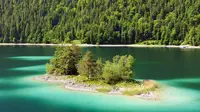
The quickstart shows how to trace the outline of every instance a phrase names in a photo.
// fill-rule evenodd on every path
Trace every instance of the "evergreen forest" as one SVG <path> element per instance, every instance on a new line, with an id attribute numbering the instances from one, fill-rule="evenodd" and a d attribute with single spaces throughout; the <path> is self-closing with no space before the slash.
<path id="1" fill-rule="evenodd" d="M 138 43 L 172 45 L 200 45 L 200 0 L 27 0 L 0 0 L 0 43 L 69 43 L 77 40 L 82 43 L 95 44 L 134 44 Z"/>

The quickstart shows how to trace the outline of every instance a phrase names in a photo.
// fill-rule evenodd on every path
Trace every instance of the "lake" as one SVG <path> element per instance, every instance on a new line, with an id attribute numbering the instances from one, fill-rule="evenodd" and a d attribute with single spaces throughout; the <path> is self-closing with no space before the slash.
<path id="1" fill-rule="evenodd" d="M 168 48 L 146 48 L 108 47 L 101 47 L 103 48 L 93 47 L 83 48 L 82 51 L 85 52 L 90 49 L 96 56 L 100 57 L 104 60 L 111 60 L 114 55 L 134 55 L 136 62 L 133 68 L 136 74 L 135 79 L 152 79 L 157 81 L 164 87 L 160 90 L 161 94 L 161 99 L 156 101 L 145 100 L 127 96 L 110 95 L 94 93 L 71 91 L 63 89 L 62 85 L 42 82 L 31 80 L 35 76 L 45 74 L 45 65 L 53 55 L 55 48 L 53 47 L 27 46 L 0 46 L 0 112 L 200 112 L 200 49 L 190 49 Z"/>

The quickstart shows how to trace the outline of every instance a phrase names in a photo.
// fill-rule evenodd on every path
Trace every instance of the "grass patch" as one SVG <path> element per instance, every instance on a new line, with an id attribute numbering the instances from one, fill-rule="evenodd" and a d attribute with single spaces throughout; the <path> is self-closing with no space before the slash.
<path id="1" fill-rule="evenodd" d="M 127 96 L 137 95 L 141 94 L 145 92 L 143 89 L 137 89 L 133 88 L 135 89 L 127 89 L 123 91 L 122 92 L 123 95 L 129 95 Z"/>
<path id="2" fill-rule="evenodd" d="M 154 81 L 150 80 L 145 80 L 143 83 L 143 85 L 146 91 L 154 91 L 158 88 L 158 84 Z"/>
<path id="3" fill-rule="evenodd" d="M 109 87 L 111 86 L 103 81 L 105 80 L 101 80 L 97 79 L 98 80 L 93 79 L 89 79 L 85 76 L 77 76 L 72 78 L 78 83 L 82 83 L 91 85 L 98 86 Z"/>
<path id="4" fill-rule="evenodd" d="M 99 80 L 100 81 L 94 80 L 89 80 L 85 82 L 92 85 L 103 86 L 104 86 L 108 87 L 109 85 L 104 82 L 105 81 Z"/>
<path id="5" fill-rule="evenodd" d="M 133 82 L 119 82 L 121 83 L 117 83 L 115 86 L 119 88 L 121 87 L 132 88 L 133 88 L 140 85 L 139 83 Z"/>
<path id="6" fill-rule="evenodd" d="M 111 91 L 111 88 L 106 88 L 108 87 L 103 88 L 102 86 L 102 88 L 98 88 L 96 89 L 98 92 L 107 93 Z"/>
<path id="7" fill-rule="evenodd" d="M 89 79 L 85 76 L 79 76 L 81 75 L 74 77 L 73 79 L 77 81 L 78 82 L 84 82 L 88 80 Z"/>
<path id="8" fill-rule="evenodd" d="M 154 81 L 150 80 L 145 80 L 142 82 L 143 81 L 138 82 L 140 81 L 134 82 L 136 81 L 130 82 L 123 82 L 116 84 L 116 87 L 120 88 L 124 88 L 125 89 L 121 91 L 123 95 L 129 95 L 127 96 L 137 95 L 151 91 L 155 91 L 158 87 L 158 84 Z"/>

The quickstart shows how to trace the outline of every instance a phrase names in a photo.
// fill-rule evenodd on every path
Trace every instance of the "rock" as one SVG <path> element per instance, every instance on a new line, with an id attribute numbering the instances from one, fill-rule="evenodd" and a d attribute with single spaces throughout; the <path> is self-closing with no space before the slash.
<path id="1" fill-rule="evenodd" d="M 156 99 L 156 95 L 152 92 L 149 92 L 144 94 L 138 95 L 136 96 L 144 99 L 152 100 L 150 99 Z"/>
<path id="2" fill-rule="evenodd" d="M 114 94 L 119 95 L 123 94 L 119 91 L 118 91 L 112 90 L 114 91 L 109 92 L 109 94 Z"/>
<path id="3" fill-rule="evenodd" d="M 49 76 L 47 76 L 43 79 L 46 81 L 51 77 Z"/>

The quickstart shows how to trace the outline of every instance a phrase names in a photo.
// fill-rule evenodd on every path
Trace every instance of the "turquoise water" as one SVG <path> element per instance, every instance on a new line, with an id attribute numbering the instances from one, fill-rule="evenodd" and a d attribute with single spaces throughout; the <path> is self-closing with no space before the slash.
<path id="1" fill-rule="evenodd" d="M 114 112 L 112 111 L 121 112 L 200 112 L 200 72 L 199 68 L 200 58 L 200 50 L 196 49 L 180 49 L 158 48 L 92 48 L 83 48 L 83 52 L 89 49 L 94 52 L 95 55 L 102 56 L 104 60 L 111 59 L 113 55 L 121 54 L 119 55 L 130 54 L 135 55 L 136 61 L 134 68 L 137 75 L 136 79 L 155 79 L 163 85 L 163 89 L 161 89 L 161 100 L 157 101 L 150 101 L 124 96 L 116 96 L 101 94 L 73 91 L 69 91 L 62 88 L 62 85 L 42 82 L 32 80 L 33 75 L 34 76 L 40 75 L 45 73 L 45 64 L 52 56 L 54 51 L 54 47 L 27 47 L 19 46 L 17 47 L 0 47 L 0 112 Z"/>

